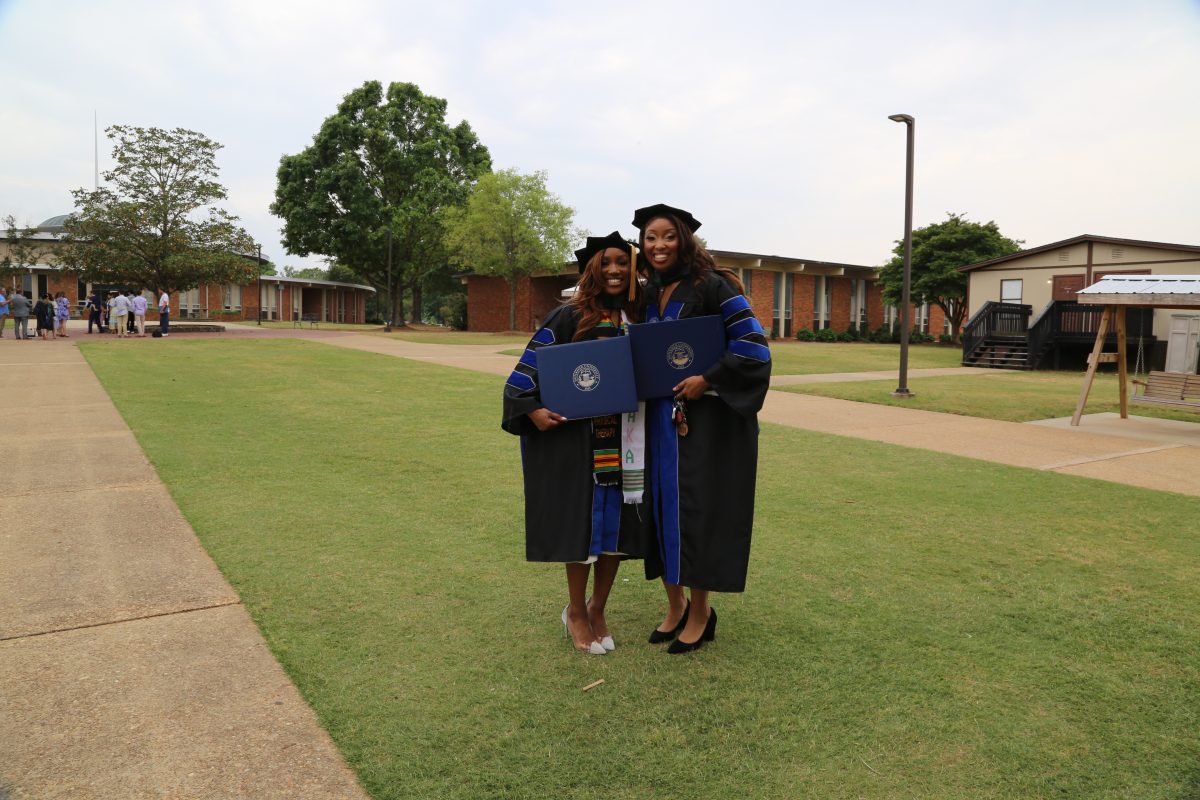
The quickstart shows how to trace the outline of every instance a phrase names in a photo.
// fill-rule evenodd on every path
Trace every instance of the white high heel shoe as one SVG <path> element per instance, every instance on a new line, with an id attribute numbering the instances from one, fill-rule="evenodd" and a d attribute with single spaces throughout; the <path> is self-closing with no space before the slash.
<path id="1" fill-rule="evenodd" d="M 567 622 L 568 605 L 564 607 L 561 618 L 564 630 L 564 635 L 568 638 L 572 638 L 572 644 L 578 652 L 594 655 L 605 655 L 608 651 L 601 642 L 593 641 L 586 647 L 575 646 Z M 611 637 L 607 637 L 611 643 Z"/>
<path id="2" fill-rule="evenodd" d="M 606 635 L 599 640 L 601 645 L 607 653 L 615 650 L 615 643 L 613 637 L 610 635 Z M 590 605 L 591 597 L 589 596 L 586 601 L 585 605 Z"/>

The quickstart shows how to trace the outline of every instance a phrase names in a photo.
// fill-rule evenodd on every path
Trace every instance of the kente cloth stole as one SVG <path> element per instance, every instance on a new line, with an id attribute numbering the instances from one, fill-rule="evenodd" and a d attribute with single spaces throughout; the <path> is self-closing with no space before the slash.
<path id="1" fill-rule="evenodd" d="M 592 418 L 593 473 L 595 482 L 600 485 L 615 485 L 620 482 L 621 468 L 620 431 L 620 420 L 618 415 L 609 415 Z M 622 330 L 606 319 L 595 326 L 593 335 L 597 338 L 606 338 L 621 335 Z"/>
<path id="2" fill-rule="evenodd" d="M 618 415 L 608 415 L 592 419 L 593 474 L 595 482 L 600 485 L 622 485 L 623 503 L 634 504 L 642 502 L 645 478 L 645 433 L 644 428 L 645 410 L 644 403 L 640 402 L 636 411 Z M 620 328 L 606 320 L 596 326 L 595 335 L 598 339 L 627 333 L 628 320 L 623 310 Z"/>

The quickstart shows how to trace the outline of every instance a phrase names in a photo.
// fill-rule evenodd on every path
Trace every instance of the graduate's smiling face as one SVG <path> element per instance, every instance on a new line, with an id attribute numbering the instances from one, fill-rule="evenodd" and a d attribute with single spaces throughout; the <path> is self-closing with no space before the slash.
<path id="1" fill-rule="evenodd" d="M 631 276 L 631 265 L 629 252 L 620 248 L 609 248 L 602 252 L 600 267 L 603 288 L 605 293 L 611 295 L 621 295 L 628 289 Z"/>
<path id="2" fill-rule="evenodd" d="M 643 251 L 652 268 L 658 271 L 668 270 L 678 262 L 680 245 L 679 233 L 674 224 L 668 218 L 660 217 L 650 221 L 646 227 L 643 236 Z"/>

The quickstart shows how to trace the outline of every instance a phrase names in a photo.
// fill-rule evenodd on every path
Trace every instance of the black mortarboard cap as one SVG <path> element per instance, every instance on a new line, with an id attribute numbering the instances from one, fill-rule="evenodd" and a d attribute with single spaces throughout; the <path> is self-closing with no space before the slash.
<path id="1" fill-rule="evenodd" d="M 588 236 L 585 247 L 575 251 L 580 273 L 583 272 L 589 260 L 597 253 L 609 248 L 616 248 L 631 251 L 631 263 L 636 263 L 636 248 L 616 231 L 602 237 Z"/>
<path id="2" fill-rule="evenodd" d="M 694 233 L 701 226 L 701 222 L 695 219 L 690 212 L 661 203 L 635 210 L 632 224 L 641 231 L 652 219 L 669 214 L 676 217 Z"/>

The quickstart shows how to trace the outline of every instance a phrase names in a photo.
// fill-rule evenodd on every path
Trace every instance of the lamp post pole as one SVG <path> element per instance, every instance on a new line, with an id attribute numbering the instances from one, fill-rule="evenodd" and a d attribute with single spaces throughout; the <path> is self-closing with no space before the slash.
<path id="1" fill-rule="evenodd" d="M 258 282 L 259 305 L 257 324 L 260 328 L 263 314 L 263 297 L 261 279 L 261 268 L 262 264 L 261 251 L 261 244 L 257 244 L 257 248 Z"/>
<path id="2" fill-rule="evenodd" d="M 387 305 L 385 323 L 385 332 L 391 332 L 392 328 L 392 312 L 394 306 L 392 296 L 392 231 L 389 223 L 387 234 Z"/>
<path id="3" fill-rule="evenodd" d="M 912 221 L 914 165 L 915 120 L 911 115 L 903 114 L 890 115 L 889 120 L 905 123 L 907 132 L 906 183 L 903 269 L 901 311 L 901 329 L 899 375 L 899 387 L 892 393 L 893 397 L 910 398 L 914 395 L 907 386 L 910 331 L 910 307 L 912 240 Z"/>

